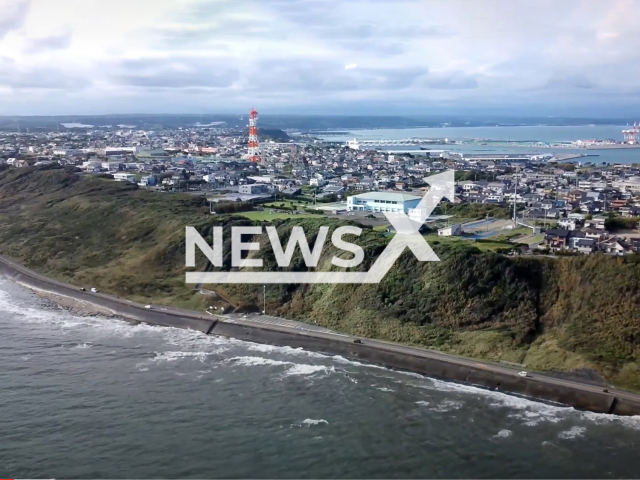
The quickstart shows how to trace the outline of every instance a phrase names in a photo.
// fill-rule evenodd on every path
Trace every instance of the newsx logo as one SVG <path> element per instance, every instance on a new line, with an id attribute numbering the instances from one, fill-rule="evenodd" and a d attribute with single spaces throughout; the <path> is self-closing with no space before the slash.
<path id="1" fill-rule="evenodd" d="M 187 272 L 185 280 L 189 284 L 240 283 L 274 284 L 279 283 L 379 283 L 405 249 L 409 248 L 419 261 L 440 261 L 419 231 L 443 197 L 453 201 L 454 195 L 454 171 L 450 170 L 424 179 L 430 186 L 411 216 L 404 213 L 383 212 L 397 232 L 368 272 L 317 272 L 313 271 L 299 272 L 265 271 L 207 272 Z M 289 267 L 297 245 L 300 249 L 307 268 L 316 268 L 329 232 L 329 226 L 321 226 L 312 251 L 309 246 L 303 228 L 299 226 L 293 227 L 288 243 L 284 250 L 275 226 L 267 226 L 266 231 L 279 267 L 284 268 Z M 209 245 L 194 227 L 187 226 L 185 230 L 186 242 L 185 252 L 186 260 L 185 267 L 195 268 L 196 246 L 215 267 L 223 267 L 223 227 L 213 227 L 213 244 Z M 243 252 L 260 250 L 259 242 L 243 242 L 242 235 L 260 235 L 264 232 L 261 226 L 231 228 L 231 258 L 233 268 L 261 268 L 264 262 L 259 258 L 242 258 Z M 345 226 L 335 229 L 330 240 L 336 248 L 352 253 L 354 257 L 347 260 L 334 256 L 331 261 L 333 265 L 343 268 L 352 268 L 361 264 L 365 256 L 364 250 L 358 245 L 345 241 L 342 237 L 346 235 L 360 236 L 362 230 L 355 226 Z"/>

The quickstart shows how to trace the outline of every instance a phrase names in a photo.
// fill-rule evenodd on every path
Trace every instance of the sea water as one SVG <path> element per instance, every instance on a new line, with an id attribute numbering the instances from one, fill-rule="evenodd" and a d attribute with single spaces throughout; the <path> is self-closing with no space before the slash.
<path id="1" fill-rule="evenodd" d="M 1 421 L 0 472 L 2 478 L 282 478 L 606 478 L 639 476 L 640 419 L 592 414 L 456 384 L 292 348 L 266 346 L 171 328 L 132 324 L 113 318 L 79 316 L 62 309 L 7 281 L 0 281 L 0 407 Z"/>

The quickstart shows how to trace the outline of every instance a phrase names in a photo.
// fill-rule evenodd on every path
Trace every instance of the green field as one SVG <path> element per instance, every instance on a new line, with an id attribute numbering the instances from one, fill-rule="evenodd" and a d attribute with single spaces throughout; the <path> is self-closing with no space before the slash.
<path id="1" fill-rule="evenodd" d="M 241 212 L 236 215 L 242 216 L 251 220 L 264 221 L 278 219 L 307 218 L 314 218 L 323 217 L 323 215 L 311 214 L 304 214 L 282 213 L 271 213 L 268 211 L 251 211 L 247 212 Z"/>
<path id="2" fill-rule="evenodd" d="M 506 230 L 505 233 L 496 235 L 491 237 L 490 236 L 491 240 L 502 242 L 512 242 L 516 241 L 517 237 L 528 235 L 533 231 L 530 228 L 522 227 L 516 229 L 510 230 Z"/>
<path id="3" fill-rule="evenodd" d="M 477 247 L 481 251 L 492 251 L 494 252 L 500 249 L 512 248 L 514 245 L 505 241 L 489 239 L 481 241 L 478 241 L 471 238 L 460 236 L 454 236 L 444 237 L 440 236 L 436 233 L 432 233 L 424 236 L 428 243 L 432 245 L 465 245 Z"/>

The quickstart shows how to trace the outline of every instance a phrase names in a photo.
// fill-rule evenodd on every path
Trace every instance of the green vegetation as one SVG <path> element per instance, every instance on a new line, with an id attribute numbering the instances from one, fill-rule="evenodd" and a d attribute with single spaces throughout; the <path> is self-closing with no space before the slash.
<path id="1" fill-rule="evenodd" d="M 265 203 L 264 206 L 265 208 L 282 209 L 291 210 L 295 210 L 303 208 L 304 204 L 302 203 L 299 204 L 295 202 L 287 201 L 279 201 L 277 202 Z"/>
<path id="2" fill-rule="evenodd" d="M 506 219 L 511 218 L 513 212 L 509 208 L 497 205 L 487 204 L 474 204 L 468 203 L 458 204 L 444 203 L 437 207 L 434 213 L 438 215 L 442 215 L 444 214 L 465 219 L 480 219 L 488 216 L 493 218 Z"/>
<path id="3" fill-rule="evenodd" d="M 513 249 L 514 245 L 505 240 L 495 239 L 491 237 L 487 239 L 475 239 L 463 236 L 440 236 L 436 233 L 431 233 L 424 236 L 428 243 L 433 246 L 436 245 L 465 245 L 476 248 L 480 251 L 491 251 L 504 253 Z"/>
<path id="4" fill-rule="evenodd" d="M 245 212 L 253 210 L 253 205 L 249 202 L 220 202 L 213 205 L 212 207 L 217 214 L 224 214 L 240 212 Z"/>
<path id="5" fill-rule="evenodd" d="M 629 230 L 638 228 L 638 224 L 639 222 L 637 218 L 628 218 L 611 216 L 605 220 L 605 228 L 610 231 L 625 230 Z"/>
<path id="6" fill-rule="evenodd" d="M 441 262 L 418 262 L 407 250 L 379 284 L 351 285 L 271 285 L 267 287 L 267 308 L 270 312 L 350 333 L 428 347 L 477 358 L 525 363 L 529 369 L 568 371 L 587 368 L 601 373 L 613 384 L 640 390 L 640 257 L 612 258 L 600 255 L 559 258 L 506 256 L 499 253 L 514 247 L 507 237 L 515 231 L 497 237 L 474 241 L 462 238 L 427 236 Z M 111 180 L 78 175 L 69 169 L 24 167 L 0 169 L 0 252 L 42 273 L 80 285 L 89 286 L 146 303 L 161 303 L 199 309 L 215 301 L 184 284 L 184 227 L 195 226 L 205 238 L 211 238 L 211 228 L 217 224 L 225 227 L 225 265 L 230 265 L 229 230 L 232 226 L 261 224 L 262 219 L 277 227 L 284 245 L 293 226 L 303 226 L 312 243 L 321 224 L 335 228 L 350 221 L 335 217 L 284 214 L 284 218 L 258 211 L 229 215 L 211 215 L 205 198 L 179 194 L 160 194 Z M 262 303 L 262 285 L 204 285 L 223 296 L 214 300 L 242 310 L 260 310 Z M 366 251 L 365 261 L 357 269 L 368 270 L 391 237 L 378 229 L 362 226 L 363 234 L 356 240 Z M 333 255 L 351 257 L 327 241 L 317 270 L 338 269 L 330 263 Z M 258 239 L 265 247 L 260 254 L 269 270 L 277 267 L 265 233 Z M 307 268 L 297 250 L 288 269 L 301 270 Z M 198 255 L 197 270 L 211 269 L 203 255 Z"/>
<path id="7" fill-rule="evenodd" d="M 268 211 L 254 211 L 250 212 L 245 212 L 241 214 L 244 217 L 252 220 L 261 221 L 267 221 L 277 219 L 304 218 L 311 218 L 321 216 L 321 215 L 312 214 L 304 213 L 306 214 L 284 213 L 271 213 Z"/>

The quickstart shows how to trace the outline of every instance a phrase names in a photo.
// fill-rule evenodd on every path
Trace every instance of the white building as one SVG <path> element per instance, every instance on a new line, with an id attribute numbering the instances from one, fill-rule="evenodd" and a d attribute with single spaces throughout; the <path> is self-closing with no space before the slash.
<path id="1" fill-rule="evenodd" d="M 401 212 L 407 214 L 410 209 L 414 209 L 423 197 L 403 193 L 387 192 L 369 192 L 361 194 L 354 195 L 347 198 L 347 211 L 392 212 Z"/>
<path id="2" fill-rule="evenodd" d="M 312 178 L 310 179 L 309 180 L 309 185 L 312 186 L 320 187 L 324 186 L 327 182 L 324 179 L 320 178 Z"/>
<path id="3" fill-rule="evenodd" d="M 567 229 L 568 230 L 573 231 L 577 228 L 579 223 L 578 219 L 573 218 L 569 218 L 563 219 L 565 218 L 558 220 L 558 227 Z"/>
<path id="4" fill-rule="evenodd" d="M 77 149 L 59 148 L 55 148 L 53 151 L 53 155 L 62 156 L 67 156 L 82 155 L 86 153 L 85 149 Z"/>
<path id="5" fill-rule="evenodd" d="M 100 170 L 102 166 L 102 162 L 99 160 L 93 159 L 95 160 L 90 160 L 83 162 L 82 166 L 81 168 L 87 171 L 100 171 Z"/>
<path id="6" fill-rule="evenodd" d="M 104 162 L 104 160 L 101 164 L 101 169 L 109 171 L 118 171 L 121 163 L 117 161 L 113 162 L 114 161 Z"/>
<path id="7" fill-rule="evenodd" d="M 450 226 L 442 228 L 438 230 L 438 235 L 441 236 L 457 236 L 462 235 L 463 231 L 462 226 L 462 224 L 455 224 Z"/>
<path id="8" fill-rule="evenodd" d="M 133 146 L 129 147 L 106 147 L 105 150 L 105 155 L 118 155 L 130 153 L 135 153 L 137 152 L 137 148 L 136 146 Z"/>
<path id="9" fill-rule="evenodd" d="M 114 173 L 113 176 L 115 181 L 125 182 L 136 183 L 136 178 L 134 174 L 124 173 L 125 172 Z"/>
<path id="10" fill-rule="evenodd" d="M 348 148 L 356 150 L 359 150 L 360 146 L 359 142 L 355 138 L 352 140 L 347 142 L 347 144 L 346 144 Z"/>
<path id="11" fill-rule="evenodd" d="M 250 176 L 246 178 L 254 180 L 257 183 L 269 184 L 273 183 L 274 179 L 275 179 L 275 175 L 263 175 L 259 176 Z"/>
<path id="12" fill-rule="evenodd" d="M 240 185 L 238 188 L 238 192 L 241 194 L 246 194 L 250 195 L 259 194 L 264 194 L 269 193 L 269 187 L 265 184 L 257 183 L 255 184 L 250 184 Z"/>
<path id="13" fill-rule="evenodd" d="M 640 191 L 640 180 L 637 179 L 637 177 L 630 177 L 629 179 L 617 181 L 612 182 L 612 186 L 622 191 L 627 190 L 634 192 Z"/>

